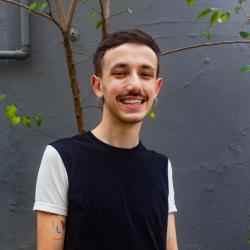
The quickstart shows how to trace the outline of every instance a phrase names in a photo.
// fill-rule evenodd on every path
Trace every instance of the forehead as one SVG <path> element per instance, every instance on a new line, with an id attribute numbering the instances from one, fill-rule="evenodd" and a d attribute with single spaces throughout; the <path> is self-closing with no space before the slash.
<path id="1" fill-rule="evenodd" d="M 138 66 L 142 65 L 146 65 L 150 66 L 155 69 L 157 68 L 157 57 L 155 53 L 150 47 L 143 45 L 128 43 L 116 47 L 109 50 L 105 53 L 103 60 L 103 70 L 109 70 L 118 64 L 127 64 L 132 66 L 134 65 Z"/>

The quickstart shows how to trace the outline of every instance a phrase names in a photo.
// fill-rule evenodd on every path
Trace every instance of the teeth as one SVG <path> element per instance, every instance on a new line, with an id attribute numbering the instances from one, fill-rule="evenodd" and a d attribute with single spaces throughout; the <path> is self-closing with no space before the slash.
<path id="1" fill-rule="evenodd" d="M 142 100 L 123 100 L 122 102 L 126 104 L 140 104 L 144 101 Z"/>

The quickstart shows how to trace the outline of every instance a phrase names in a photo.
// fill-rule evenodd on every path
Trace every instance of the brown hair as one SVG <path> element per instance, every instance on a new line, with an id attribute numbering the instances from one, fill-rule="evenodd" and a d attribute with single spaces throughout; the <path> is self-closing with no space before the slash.
<path id="1" fill-rule="evenodd" d="M 158 63 L 157 64 L 157 78 L 159 74 L 159 61 L 160 49 L 158 45 L 150 35 L 138 29 L 132 29 L 130 30 L 124 30 L 112 33 L 107 35 L 105 39 L 101 41 L 94 55 L 93 60 L 95 74 L 98 76 L 102 76 L 102 68 L 103 58 L 107 50 L 121 45 L 127 43 L 131 43 L 143 45 L 150 47 L 155 53 L 156 54 Z"/>

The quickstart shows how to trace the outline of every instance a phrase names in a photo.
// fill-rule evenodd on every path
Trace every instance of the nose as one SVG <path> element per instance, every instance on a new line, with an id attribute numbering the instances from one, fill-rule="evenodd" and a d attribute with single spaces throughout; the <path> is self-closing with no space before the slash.
<path id="1" fill-rule="evenodd" d="M 132 72 L 128 80 L 127 89 L 140 89 L 141 87 L 141 80 L 137 73 L 138 72 Z"/>

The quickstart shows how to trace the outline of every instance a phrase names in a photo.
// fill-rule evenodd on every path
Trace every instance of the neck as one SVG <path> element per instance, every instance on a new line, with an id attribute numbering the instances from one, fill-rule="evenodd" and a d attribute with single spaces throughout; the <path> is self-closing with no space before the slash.
<path id="1" fill-rule="evenodd" d="M 106 143 L 116 147 L 123 148 L 132 148 L 138 145 L 139 141 L 139 136 L 142 123 L 141 122 L 132 124 L 128 123 L 126 124 L 112 121 L 108 121 L 104 119 L 102 119 L 100 123 L 97 126 L 97 127 L 92 130 L 92 132 L 97 138 Z"/>

